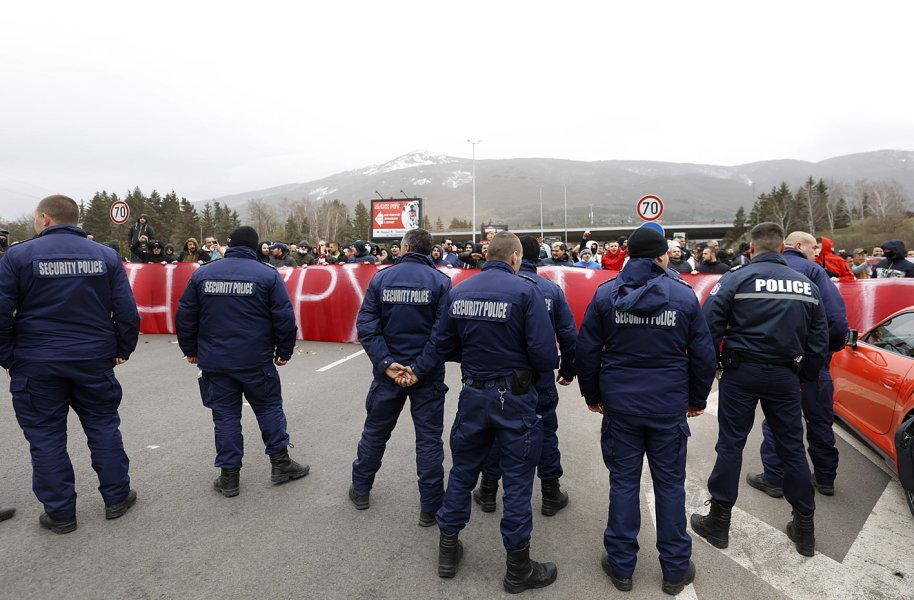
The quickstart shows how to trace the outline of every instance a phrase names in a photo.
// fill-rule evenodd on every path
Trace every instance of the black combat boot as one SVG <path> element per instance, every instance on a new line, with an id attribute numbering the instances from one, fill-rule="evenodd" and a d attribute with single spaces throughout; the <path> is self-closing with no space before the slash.
<path id="1" fill-rule="evenodd" d="M 499 486 L 499 479 L 488 479 L 483 473 L 479 487 L 473 491 L 473 499 L 480 505 L 482 512 L 494 512 L 496 508 L 496 498 Z"/>
<path id="2" fill-rule="evenodd" d="M 704 516 L 694 513 L 690 516 L 690 521 L 693 531 L 705 539 L 715 547 L 723 549 L 728 547 L 729 539 L 729 530 L 731 519 L 731 508 L 723 506 L 711 499 L 705 503 L 710 505 L 710 511 L 708 515 Z"/>
<path id="3" fill-rule="evenodd" d="M 0 521 L 6 520 L 12 518 L 17 510 L 12 507 L 0 504 Z"/>
<path id="4" fill-rule="evenodd" d="M 458 538 L 460 533 L 446 533 L 441 531 L 439 538 L 438 576 L 442 578 L 452 578 L 456 575 L 459 563 L 463 554 L 463 547 L 462 543 Z"/>
<path id="5" fill-rule="evenodd" d="M 696 570 L 694 562 L 690 560 L 686 572 L 680 580 L 676 581 L 669 581 L 664 578 L 662 585 L 662 591 L 667 594 L 675 596 L 682 592 L 685 587 L 693 582 L 695 578 Z"/>
<path id="6" fill-rule="evenodd" d="M 546 516 L 552 516 L 567 505 L 569 501 L 569 497 L 567 493 L 562 490 L 558 479 L 544 479 L 541 481 L 542 499 L 542 504 L 541 513 Z"/>
<path id="7" fill-rule="evenodd" d="M 309 474 L 310 468 L 308 465 L 302 465 L 291 459 L 288 454 L 288 448 L 274 454 L 270 455 L 271 469 L 271 483 L 278 484 L 292 480 L 301 478 Z"/>
<path id="8" fill-rule="evenodd" d="M 54 521 L 46 512 L 39 516 L 39 523 L 42 528 L 48 529 L 56 534 L 66 534 L 76 530 L 77 526 L 77 521 L 75 517 L 69 521 Z"/>
<path id="9" fill-rule="evenodd" d="M 551 585 L 557 579 L 557 568 L 555 564 L 550 562 L 540 563 L 529 558 L 529 545 L 519 550 L 507 552 L 507 569 L 503 583 L 504 589 L 509 593 L 519 593 L 525 590 L 545 587 Z"/>
<path id="10" fill-rule="evenodd" d="M 137 491 L 130 489 L 126 498 L 120 502 L 110 506 L 105 506 L 105 515 L 107 520 L 117 519 L 124 515 L 137 501 Z"/>
<path id="11" fill-rule="evenodd" d="M 240 469 L 231 469 L 221 468 L 221 474 L 214 482 L 214 488 L 218 491 L 225 497 L 233 497 L 239 495 L 240 479 Z"/>
<path id="12" fill-rule="evenodd" d="M 761 491 L 774 498 L 783 498 L 783 488 L 772 483 L 767 478 L 764 473 L 752 474 L 747 472 L 746 481 L 750 486 Z"/>
<path id="13" fill-rule="evenodd" d="M 808 515 L 803 515 L 794 509 L 792 512 L 792 521 L 787 524 L 786 531 L 790 540 L 794 542 L 797 552 L 804 556 L 811 557 L 815 555 L 814 517 L 812 512 Z"/>

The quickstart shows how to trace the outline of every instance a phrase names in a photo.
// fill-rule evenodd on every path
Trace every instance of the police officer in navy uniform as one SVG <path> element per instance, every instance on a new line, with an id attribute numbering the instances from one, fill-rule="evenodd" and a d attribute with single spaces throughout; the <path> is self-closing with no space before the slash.
<path id="1" fill-rule="evenodd" d="M 578 339 L 575 362 L 581 391 L 590 410 L 602 414 L 601 444 L 604 461 L 610 473 L 609 517 L 604 536 L 603 569 L 619 591 L 632 590 L 632 576 L 636 565 L 641 512 L 639 503 L 643 456 L 647 455 L 654 487 L 656 506 L 657 545 L 663 576 L 662 591 L 675 596 L 695 578 L 691 539 L 686 530 L 685 499 L 686 448 L 690 432 L 686 418 L 702 414 L 716 369 L 716 354 L 700 304 L 690 286 L 668 270 L 668 245 L 663 235 L 651 227 L 640 227 L 628 239 L 629 259 L 617 277 L 599 286 L 585 314 Z"/>
<path id="2" fill-rule="evenodd" d="M 121 517 L 136 502 L 136 492 L 130 489 L 129 463 L 120 434 L 118 408 L 123 394 L 112 367 L 125 362 L 136 347 L 139 331 L 139 315 L 120 257 L 110 248 L 86 239 L 86 233 L 78 227 L 79 211 L 77 204 L 66 196 L 56 195 L 41 199 L 35 212 L 35 239 L 10 247 L 0 264 L 0 366 L 10 371 L 10 388 L 16 417 L 30 445 L 33 469 L 33 491 L 46 510 L 39 520 L 41 526 L 61 535 L 77 529 L 74 473 L 67 450 L 67 418 L 70 407 L 77 414 L 84 429 L 108 520 Z"/>
<path id="3" fill-rule="evenodd" d="M 834 485 L 839 459 L 833 428 L 834 417 L 833 396 L 833 385 L 829 369 L 831 353 L 841 350 L 846 342 L 848 331 L 845 303 L 837 288 L 821 265 L 814 262 L 817 243 L 815 237 L 806 232 L 796 231 L 787 236 L 783 256 L 789 266 L 809 278 L 818 287 L 828 323 L 829 339 L 829 355 L 816 380 L 801 382 L 802 409 L 805 422 L 808 450 L 814 469 L 813 481 L 816 489 L 823 495 L 834 496 Z M 747 474 L 747 483 L 775 498 L 783 497 L 783 465 L 775 450 L 774 438 L 767 421 L 762 422 L 764 439 L 760 449 L 764 472 L 757 474 Z"/>
<path id="4" fill-rule="evenodd" d="M 819 289 L 808 278 L 788 266 L 782 254 L 784 238 L 783 229 L 777 223 L 765 222 L 752 228 L 750 247 L 751 263 L 725 273 L 711 291 L 703 307 L 716 349 L 722 347 L 719 392 L 717 460 L 708 481 L 710 512 L 705 517 L 695 513 L 690 518 L 693 530 L 719 549 L 728 547 L 731 510 L 737 499 L 743 449 L 755 417 L 756 405 L 760 402 L 774 438 L 776 451 L 784 467 L 783 493 L 793 509 L 793 518 L 787 526 L 787 533 L 800 555 L 813 556 L 815 552 L 814 517 L 814 492 L 803 443 L 803 426 L 801 410 L 801 380 L 813 381 L 817 379 L 828 349 L 828 327 Z"/>
<path id="5" fill-rule="evenodd" d="M 532 236 L 521 237 L 523 256 L 520 272 L 534 280 L 543 293 L 561 353 L 558 378 L 554 376 L 553 370 L 539 374 L 535 385 L 538 396 L 537 413 L 542 416 L 543 430 L 543 446 L 537 472 L 541 481 L 542 497 L 541 514 L 552 517 L 569 503 L 568 493 L 561 489 L 559 481 L 563 473 L 557 435 L 558 421 L 556 411 L 559 398 L 555 383 L 565 386 L 570 385 L 574 378 L 574 361 L 577 332 L 573 316 L 562 288 L 553 282 L 538 274 L 536 265 L 540 250 L 538 242 Z M 482 478 L 479 486 L 473 493 L 473 497 L 484 512 L 495 512 L 496 498 L 501 471 L 499 464 L 499 447 L 495 442 L 482 469 Z"/>
<path id="6" fill-rule="evenodd" d="M 441 359 L 461 361 L 464 384 L 450 438 L 453 465 L 450 471 L 443 505 L 436 515 L 440 532 L 438 574 L 449 579 L 456 574 L 463 548 L 457 536 L 469 520 L 472 502 L 471 493 L 493 442 L 498 440 L 504 487 L 504 512 L 501 524 L 503 542 L 507 552 L 507 571 L 502 585 L 510 594 L 547 586 L 555 581 L 558 572 L 554 564 L 531 561 L 529 555 L 532 526 L 531 498 L 535 468 L 539 461 L 543 434 L 542 418 L 537 413 L 538 398 L 534 380 L 537 374 L 551 371 L 558 362 L 554 332 L 543 294 L 532 278 L 518 274 L 522 259 L 522 245 L 514 234 L 502 230 L 491 239 L 483 272 L 453 288 L 432 336 L 433 349 L 420 355 L 412 370 L 421 383 Z"/>
<path id="7" fill-rule="evenodd" d="M 257 419 L 271 464 L 271 482 L 277 484 L 307 476 L 310 467 L 290 459 L 287 448 L 291 446 L 282 404 L 281 385 L 276 366 L 284 366 L 293 354 L 297 330 L 293 309 L 285 284 L 275 268 L 259 261 L 257 254 L 259 245 L 257 232 L 252 227 L 242 226 L 231 232 L 224 258 L 203 265 L 194 272 L 180 300 L 176 318 L 178 342 L 188 361 L 200 369 L 199 383 L 203 404 L 212 410 L 217 454 L 215 464 L 222 472 L 213 484 L 224 497 L 237 496 L 244 449 L 241 424 L 242 393 L 247 400 Z"/>
<path id="8" fill-rule="evenodd" d="M 426 345 L 451 286 L 450 279 L 435 268 L 429 256 L 432 246 L 431 234 L 421 228 L 407 231 L 401 242 L 401 257 L 397 264 L 379 271 L 369 283 L 357 320 L 358 336 L 374 367 L 374 376 L 366 401 L 366 420 L 352 468 L 352 483 L 348 495 L 358 509 L 368 509 L 370 501 L 369 494 L 389 439 L 408 396 L 416 437 L 416 457 L 420 497 L 420 526 L 427 527 L 435 525 L 435 514 L 441 505 L 444 492 L 443 460 L 444 454 L 442 439 L 445 395 L 448 389 L 444 382 L 445 369 L 442 361 L 434 366 L 419 385 L 403 388 L 396 381 L 405 365 L 413 364 Z"/>

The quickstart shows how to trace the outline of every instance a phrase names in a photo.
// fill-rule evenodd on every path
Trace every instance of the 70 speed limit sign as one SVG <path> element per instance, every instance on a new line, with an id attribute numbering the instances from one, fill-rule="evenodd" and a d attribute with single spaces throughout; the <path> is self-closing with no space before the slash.
<path id="1" fill-rule="evenodd" d="M 128 221 L 130 214 L 130 209 L 128 204 L 122 200 L 118 200 L 112 204 L 109 210 L 109 216 L 112 222 L 118 225 L 122 225 Z"/>
<path id="2" fill-rule="evenodd" d="M 663 212 L 664 208 L 662 200 L 658 196 L 652 195 L 646 195 L 639 200 L 636 206 L 638 216 L 645 221 L 654 221 L 660 218 Z"/>

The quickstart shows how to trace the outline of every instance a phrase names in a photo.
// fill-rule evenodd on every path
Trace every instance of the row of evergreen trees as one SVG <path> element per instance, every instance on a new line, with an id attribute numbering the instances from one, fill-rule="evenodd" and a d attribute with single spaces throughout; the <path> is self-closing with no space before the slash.
<path id="1" fill-rule="evenodd" d="M 852 185 L 836 182 L 828 184 L 822 179 L 816 181 L 810 177 L 805 184 L 793 190 L 784 182 L 767 192 L 760 194 L 747 215 L 743 206 L 739 208 L 734 218 L 734 227 L 725 238 L 729 241 L 742 240 L 753 226 L 763 221 L 772 221 L 780 224 L 786 232 L 801 230 L 817 235 L 848 227 L 852 221 L 864 221 L 877 231 L 888 232 L 893 230 L 896 223 L 906 216 L 906 199 L 900 185 L 896 182 L 859 180 Z"/>

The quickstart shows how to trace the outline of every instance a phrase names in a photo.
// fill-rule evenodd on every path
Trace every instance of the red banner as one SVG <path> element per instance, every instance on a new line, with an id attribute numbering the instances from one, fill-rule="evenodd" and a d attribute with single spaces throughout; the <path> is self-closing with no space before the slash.
<path id="1" fill-rule="evenodd" d="M 369 264 L 350 264 L 337 266 L 286 267 L 277 269 L 286 283 L 292 302 L 299 331 L 299 339 L 318 341 L 356 342 L 355 321 L 366 287 L 379 267 Z M 141 332 L 149 334 L 175 333 L 174 317 L 180 298 L 193 271 L 199 266 L 195 263 L 159 264 L 125 263 L 141 318 Z M 851 327 L 863 331 L 894 312 L 914 303 L 914 279 L 877 279 L 837 284 L 847 305 L 848 319 Z M 538 271 L 564 289 L 578 326 L 598 285 L 615 276 L 616 272 L 562 267 L 542 267 Z M 714 275 L 684 275 L 684 279 L 691 285 L 702 302 L 720 276 Z M 454 286 L 481 271 L 441 268 L 451 278 Z"/>

